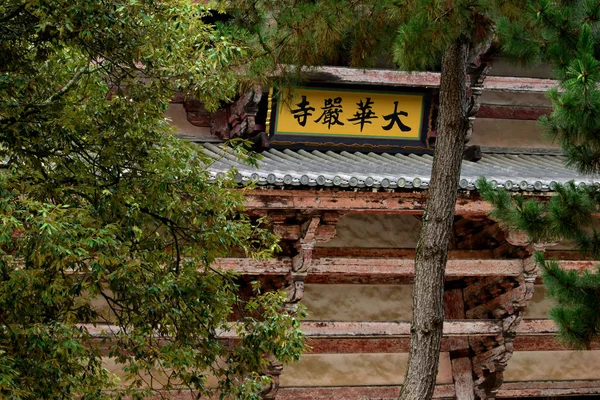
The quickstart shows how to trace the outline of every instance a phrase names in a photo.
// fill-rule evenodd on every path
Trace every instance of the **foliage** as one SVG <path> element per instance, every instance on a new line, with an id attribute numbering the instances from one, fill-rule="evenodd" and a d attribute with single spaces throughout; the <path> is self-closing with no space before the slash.
<path id="1" fill-rule="evenodd" d="M 553 105 L 553 111 L 551 115 L 540 120 L 550 138 L 559 142 L 567 156 L 567 164 L 585 173 L 600 173 L 600 137 L 597 133 L 600 129 L 600 91 L 597 86 L 600 79 L 599 65 L 600 49 L 600 36 L 598 32 L 600 13 L 600 7 L 596 1 L 563 1 L 559 2 L 547 1 L 529 1 L 524 6 L 527 11 L 512 19 L 503 19 L 499 24 L 499 33 L 504 53 L 523 63 L 535 63 L 541 60 L 550 62 L 561 85 L 550 91 L 548 95 Z"/>
<path id="2" fill-rule="evenodd" d="M 599 76 L 600 37 L 598 33 L 600 9 L 596 1 L 529 1 L 524 4 L 525 12 L 499 21 L 498 33 L 505 54 L 528 65 L 544 60 L 551 64 L 560 83 L 559 87 L 550 91 L 548 95 L 554 107 L 550 116 L 541 118 L 541 123 L 550 138 L 558 141 L 566 154 L 567 164 L 584 173 L 597 174 L 600 170 L 600 92 L 598 88 Z M 556 195 L 543 204 L 496 190 L 482 179 L 478 184 L 483 196 L 495 206 L 492 216 L 510 228 L 526 232 L 533 243 L 566 239 L 574 240 L 579 250 L 596 259 L 600 259 L 600 237 L 593 222 L 600 203 L 600 198 L 596 186 L 576 186 L 573 182 L 555 187 Z M 542 276 L 550 295 L 557 301 L 550 313 L 560 328 L 559 337 L 568 344 L 577 347 L 585 347 L 600 336 L 600 269 L 581 273 L 562 271 L 556 263 L 538 254 L 536 259 L 543 272 Z"/>
<path id="3" fill-rule="evenodd" d="M 200 395 L 214 390 L 236 399 L 255 398 L 268 379 L 261 375 L 271 355 L 284 363 L 298 358 L 303 346 L 297 316 L 283 311 L 284 294 L 254 292 L 253 296 L 241 297 L 236 275 L 210 269 L 215 258 L 237 252 L 260 258 L 267 257 L 277 248 L 276 238 L 242 213 L 242 193 L 233 190 L 233 176 L 211 177 L 206 169 L 207 158 L 193 146 L 175 139 L 163 114 L 172 95 L 177 91 L 200 98 L 212 109 L 233 97 L 242 83 L 249 50 L 236 38 L 205 21 L 213 17 L 203 7 L 188 1 L 123 0 L 94 2 L 33 0 L 7 0 L 0 7 L 0 397 L 17 399 L 110 398 L 124 394 L 142 397 L 152 389 L 184 388 Z M 127 374 L 122 382 L 104 367 L 107 355 Z M 100 339 L 92 323 L 109 323 L 115 331 Z M 220 339 L 221 332 L 236 329 L 240 340 L 230 344 Z M 241 316 L 237 324 L 230 323 L 232 313 Z"/>
<path id="4" fill-rule="evenodd" d="M 576 186 L 573 182 L 563 185 L 557 184 L 555 188 L 556 196 L 552 196 L 547 202 L 540 202 L 534 199 L 526 199 L 522 196 L 512 196 L 507 192 L 495 188 L 483 178 L 478 181 L 478 188 L 484 198 L 495 206 L 490 216 L 505 225 L 508 229 L 526 232 L 532 242 L 556 241 L 565 238 L 574 240 L 580 251 L 596 259 L 600 259 L 600 236 L 596 229 L 593 216 L 597 211 L 600 198 L 596 186 Z M 586 347 L 600 336 L 600 268 L 582 273 L 562 270 L 556 261 L 545 259 L 543 252 L 537 252 L 535 260 L 542 271 L 542 277 L 550 295 L 557 301 L 550 313 L 551 318 L 556 321 L 559 327 L 558 337 L 567 344 L 577 348 Z"/>
<path id="5" fill-rule="evenodd" d="M 468 41 L 475 46 L 484 42 L 488 46 L 494 26 L 494 19 L 499 15 L 513 15 L 519 12 L 519 1 L 482 0 L 475 1 L 387 0 L 344 0 L 333 2 L 325 0 L 286 0 L 282 1 L 264 0 L 243 0 L 233 1 L 224 0 L 216 2 L 232 17 L 224 25 L 246 39 L 257 55 L 256 71 L 276 70 L 280 79 L 301 78 L 302 67 L 311 67 L 323 65 L 342 65 L 367 68 L 376 66 L 399 67 L 406 70 L 439 69 L 443 52 L 449 44 L 459 39 Z"/>

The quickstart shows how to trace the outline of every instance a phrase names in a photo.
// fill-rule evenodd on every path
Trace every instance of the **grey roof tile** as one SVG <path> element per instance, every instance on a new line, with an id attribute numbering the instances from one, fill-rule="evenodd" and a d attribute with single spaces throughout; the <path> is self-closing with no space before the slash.
<path id="1" fill-rule="evenodd" d="M 202 152 L 215 161 L 209 168 L 213 176 L 227 171 L 233 167 L 238 171 L 237 179 L 242 183 L 254 181 L 260 186 L 330 187 L 334 186 L 344 188 L 427 189 L 429 182 L 433 158 L 431 155 L 358 153 L 345 152 L 337 153 L 330 151 L 283 150 L 271 149 L 262 153 L 262 159 L 258 161 L 258 168 L 245 164 L 227 147 L 210 143 L 202 143 Z M 519 154 L 514 152 L 486 152 L 479 162 L 463 161 L 460 184 L 460 189 L 473 190 L 476 180 L 482 175 L 491 181 L 495 181 L 498 186 L 517 191 L 552 191 L 554 183 L 563 183 L 574 180 L 576 184 L 596 184 L 596 177 L 586 176 L 564 166 L 564 156 L 554 153 Z"/>

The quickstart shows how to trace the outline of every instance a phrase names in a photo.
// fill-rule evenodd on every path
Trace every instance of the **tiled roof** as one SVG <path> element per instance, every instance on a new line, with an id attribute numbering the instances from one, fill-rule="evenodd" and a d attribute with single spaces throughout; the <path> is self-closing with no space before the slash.
<path id="1" fill-rule="evenodd" d="M 370 188 L 394 190 L 411 189 L 428 189 L 433 157 L 427 154 L 385 154 L 294 150 L 280 150 L 270 149 L 261 153 L 262 157 L 257 168 L 241 162 L 232 151 L 225 147 L 209 143 L 203 143 L 203 152 L 216 161 L 209 167 L 213 177 L 234 167 L 239 171 L 236 177 L 242 184 L 254 181 L 260 186 L 291 187 L 313 187 Z M 476 162 L 463 161 L 460 183 L 460 189 L 473 191 L 475 182 L 481 176 L 496 182 L 498 186 L 517 191 L 551 191 L 555 183 L 564 183 L 573 179 L 576 184 L 590 184 L 595 183 L 591 176 L 586 176 L 564 166 L 564 156 L 555 153 L 517 154 L 496 152 L 484 154 L 482 159 Z"/>

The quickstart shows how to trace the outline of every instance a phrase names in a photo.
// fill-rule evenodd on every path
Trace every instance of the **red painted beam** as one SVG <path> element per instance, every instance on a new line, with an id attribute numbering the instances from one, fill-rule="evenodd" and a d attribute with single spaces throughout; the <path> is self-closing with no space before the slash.
<path id="1" fill-rule="evenodd" d="M 406 87 L 439 87 L 440 77 L 440 73 L 430 72 L 411 72 L 392 70 L 371 70 L 357 69 L 342 67 L 318 67 L 311 70 L 310 76 L 326 81 L 340 83 L 393 86 Z M 511 77 L 489 76 L 485 79 L 484 86 L 485 90 L 509 92 L 544 93 L 550 89 L 558 85 L 557 81 L 549 79 L 532 78 L 522 77 Z"/>
<path id="2" fill-rule="evenodd" d="M 350 276 L 383 276 L 387 277 L 396 276 L 414 276 L 414 260 L 410 258 L 357 258 L 335 257 L 320 257 L 312 260 L 306 271 L 309 276 L 323 276 L 328 277 L 337 275 Z M 517 276 L 523 271 L 523 259 L 460 259 L 450 258 L 447 263 L 446 270 L 446 276 L 464 277 L 469 276 Z M 242 274 L 251 275 L 284 275 L 291 271 L 291 257 L 280 257 L 267 260 L 255 260 L 248 258 L 220 258 L 214 261 L 213 267 L 225 270 L 234 270 Z M 581 260 L 575 261 L 559 260 L 559 265 L 566 270 L 582 271 L 595 269 L 598 263 L 594 261 Z"/>
<path id="3" fill-rule="evenodd" d="M 538 335 L 529 336 L 525 335 L 519 335 L 515 338 L 513 343 L 514 351 L 558 351 L 577 350 L 558 341 L 557 337 L 554 335 Z M 600 342 L 595 342 L 590 345 L 590 350 L 600 350 Z"/>
<path id="4" fill-rule="evenodd" d="M 306 336 L 313 339 L 322 338 L 363 338 L 386 337 L 405 337 L 410 335 L 410 321 L 404 321 L 395 322 L 390 321 L 302 321 L 301 327 Z M 444 336 L 469 336 L 473 335 L 492 336 L 500 334 L 502 330 L 502 320 L 446 320 L 443 326 Z M 547 334 L 554 333 L 558 330 L 552 320 L 523 320 L 517 330 L 517 334 Z M 118 326 L 107 324 L 79 324 L 87 329 L 92 335 L 100 337 L 108 336 L 119 330 Z M 237 335 L 233 326 L 231 329 L 220 332 L 219 336 L 224 339 L 236 339 Z"/>
<path id="5" fill-rule="evenodd" d="M 296 387 L 280 388 L 277 395 L 277 400 L 397 400 L 401 386 L 359 386 L 357 387 Z M 455 395 L 453 385 L 436 385 L 434 392 L 433 398 L 438 399 L 452 399 Z"/>
<path id="6" fill-rule="evenodd" d="M 600 381 L 596 380 L 587 381 L 586 379 L 579 381 L 546 381 L 538 382 L 534 381 L 514 382 L 505 382 L 500 388 L 497 394 L 497 398 L 543 397 L 566 396 L 588 395 L 600 394 Z"/>
<path id="7" fill-rule="evenodd" d="M 552 109 L 548 107 L 514 106 L 506 106 L 487 104 L 482 104 L 476 115 L 477 118 L 504 119 L 529 120 L 535 120 L 544 115 L 549 115 L 552 111 Z"/>
<path id="8" fill-rule="evenodd" d="M 246 191 L 245 199 L 245 205 L 250 214 L 256 213 L 261 215 L 260 211 L 277 210 L 335 211 L 363 213 L 408 214 L 423 214 L 427 198 L 427 192 L 416 193 L 400 192 L 360 192 L 320 190 L 258 190 Z M 473 195 L 459 194 L 457 201 L 456 210 L 456 215 L 486 216 L 491 209 L 490 204 Z"/>
<path id="9" fill-rule="evenodd" d="M 314 258 L 307 269 L 308 276 L 317 275 L 327 276 L 336 275 L 359 276 L 414 276 L 414 259 L 374 258 Z M 523 261 L 519 259 L 515 260 L 463 260 L 451 259 L 447 261 L 446 276 L 517 276 L 523 271 Z M 234 270 L 246 275 L 283 275 L 291 270 L 291 258 L 287 257 L 259 261 L 246 258 L 222 258 L 215 261 L 212 267 L 224 270 Z"/>
<path id="10" fill-rule="evenodd" d="M 318 247 L 313 250 L 313 257 L 318 258 L 332 258 L 336 257 L 349 258 L 384 258 L 407 259 L 415 259 L 415 249 L 411 248 L 398 249 L 396 248 L 368 248 L 346 247 Z M 448 259 L 494 259 L 494 250 L 448 250 Z M 572 252 L 575 257 L 579 253 Z"/>
<path id="11" fill-rule="evenodd" d="M 307 343 L 310 347 L 307 354 L 330 354 L 385 353 L 407 353 L 409 350 L 409 337 L 379 338 L 337 338 L 333 339 L 329 338 L 320 339 L 314 338 L 308 338 Z M 563 344 L 559 342 L 554 334 L 536 334 L 534 335 L 518 335 L 513 342 L 514 351 L 524 352 L 531 351 L 567 351 L 575 349 Z M 455 337 L 447 337 L 442 339 L 441 352 L 446 352 L 450 351 L 449 341 L 457 338 Z M 600 342 L 595 342 L 591 344 L 590 350 L 600 350 Z"/>

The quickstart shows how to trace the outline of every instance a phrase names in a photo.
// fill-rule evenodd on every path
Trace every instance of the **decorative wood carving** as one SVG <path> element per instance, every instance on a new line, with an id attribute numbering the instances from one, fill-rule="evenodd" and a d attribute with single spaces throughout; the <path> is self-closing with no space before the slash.
<path id="1" fill-rule="evenodd" d="M 484 82 L 491 67 L 490 58 L 482 54 L 483 52 L 487 51 L 491 42 L 491 37 L 489 42 L 482 44 L 482 47 L 488 47 L 482 49 L 482 52 L 472 58 L 467 71 L 469 75 L 470 102 L 468 110 L 469 128 L 465 142 L 467 142 L 471 139 L 473 130 L 473 123 L 475 119 L 475 116 L 479 110 L 481 103 L 480 98 L 483 92 L 484 86 Z"/>
<path id="2" fill-rule="evenodd" d="M 269 386 L 264 388 L 261 393 L 261 397 L 266 400 L 271 400 L 276 398 L 279 388 L 279 384 L 280 376 L 282 372 L 283 368 L 283 364 L 272 359 L 269 362 L 266 373 L 271 379 L 271 382 Z"/>
<path id="3" fill-rule="evenodd" d="M 257 87 L 242 95 L 228 107 L 220 110 L 214 114 L 211 125 L 211 134 L 220 138 L 249 137 L 255 132 L 256 126 L 255 118 L 258 111 L 258 106 L 262 96 L 262 89 Z"/>
<path id="4" fill-rule="evenodd" d="M 472 359 L 475 394 L 477 399 L 494 399 L 503 381 L 503 373 L 514 350 L 513 341 L 520 325 L 528 302 L 533 295 L 534 287 L 538 271 L 534 260 L 533 253 L 544 249 L 546 245 L 532 245 L 526 235 L 509 233 L 506 240 L 512 244 L 524 247 L 529 256 L 523 260 L 523 268 L 520 275 L 513 277 L 498 277 L 466 278 L 468 285 L 463 292 L 465 296 L 466 317 L 472 319 L 481 319 L 494 318 L 501 321 L 501 331 L 499 335 L 488 337 L 477 337 L 473 336 L 469 338 L 471 351 L 475 354 Z"/>
<path id="5" fill-rule="evenodd" d="M 335 234 L 335 227 L 341 214 L 336 212 L 325 212 L 315 215 L 311 213 L 300 213 L 292 216 L 289 212 L 273 212 L 269 217 L 273 225 L 273 231 L 285 240 L 291 240 L 297 253 L 292 257 L 287 278 L 287 287 L 288 299 L 286 303 L 286 310 L 294 312 L 297 304 L 303 297 L 306 276 L 313 260 L 313 253 L 316 243 L 330 240 Z M 271 360 L 266 374 L 272 378 L 271 385 L 263 391 L 261 395 L 263 399 L 275 399 L 279 388 L 279 380 L 283 367 L 282 363 L 277 363 Z"/>

